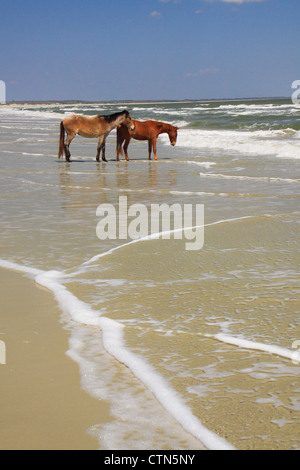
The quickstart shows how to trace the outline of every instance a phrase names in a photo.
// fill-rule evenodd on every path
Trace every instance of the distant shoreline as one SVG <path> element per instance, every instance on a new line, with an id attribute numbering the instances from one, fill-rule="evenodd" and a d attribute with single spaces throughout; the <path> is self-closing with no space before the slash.
<path id="1" fill-rule="evenodd" d="M 21 101 L 8 101 L 4 104 L 0 105 L 0 107 L 40 106 L 43 105 L 47 105 L 52 107 L 59 106 L 82 105 L 118 105 L 151 104 L 194 103 L 203 102 L 207 103 L 216 102 L 233 102 L 256 101 L 290 100 L 290 97 L 255 97 L 251 98 L 231 98 L 209 99 L 194 99 L 172 100 L 121 100 L 99 101 L 71 100 L 48 100 L 42 101 L 38 100 L 34 101 L 29 100 Z"/>

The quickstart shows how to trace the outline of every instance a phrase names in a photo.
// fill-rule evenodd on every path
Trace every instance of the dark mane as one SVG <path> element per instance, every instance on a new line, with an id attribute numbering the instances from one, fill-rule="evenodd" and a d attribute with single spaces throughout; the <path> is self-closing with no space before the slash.
<path id="1" fill-rule="evenodd" d="M 104 118 L 106 122 L 110 123 L 116 120 L 120 115 L 125 114 L 127 118 L 129 114 L 130 113 L 126 110 L 119 112 L 111 114 L 112 115 L 100 115 L 98 116 Z"/>

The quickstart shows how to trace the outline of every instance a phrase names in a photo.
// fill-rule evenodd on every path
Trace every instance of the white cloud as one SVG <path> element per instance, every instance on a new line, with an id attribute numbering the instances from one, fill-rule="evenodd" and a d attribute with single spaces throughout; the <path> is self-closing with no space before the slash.
<path id="1" fill-rule="evenodd" d="M 161 13 L 157 11 L 152 11 L 154 12 L 151 12 L 150 16 L 154 18 L 159 18 L 161 17 Z"/>

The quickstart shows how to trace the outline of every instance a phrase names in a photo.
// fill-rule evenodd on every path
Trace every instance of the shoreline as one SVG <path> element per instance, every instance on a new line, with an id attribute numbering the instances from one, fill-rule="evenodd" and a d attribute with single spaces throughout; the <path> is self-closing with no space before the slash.
<path id="1" fill-rule="evenodd" d="M 28 101 L 9 101 L 4 104 L 0 104 L 0 109 L 6 107 L 11 108 L 15 108 L 27 106 L 34 107 L 39 107 L 45 105 L 51 107 L 77 105 L 75 106 L 90 105 L 100 106 L 107 105 L 134 105 L 157 104 L 171 104 L 178 103 L 182 104 L 201 103 L 228 102 L 260 101 L 286 100 L 290 100 L 290 97 L 252 97 L 254 98 L 245 97 L 243 98 L 227 98 L 205 99 L 191 99 L 169 100 L 128 100 L 96 101 L 72 100 L 64 100 L 60 101 L 52 100 L 38 101 L 40 100 Z"/>
<path id="2" fill-rule="evenodd" d="M 1 301 L 0 340 L 4 342 L 6 349 L 6 363 L 0 365 L 1 392 L 0 397 L 0 419 L 1 423 L 0 450 L 99 450 L 99 444 L 95 438 L 89 435 L 87 431 L 92 424 L 110 421 L 109 403 L 95 399 L 82 389 L 80 383 L 80 375 L 77 364 L 67 356 L 68 344 L 68 333 L 59 323 L 61 312 L 50 292 L 34 284 L 32 280 L 17 272 L 0 267 L 0 295 Z"/>
<path id="3" fill-rule="evenodd" d="M 296 256 L 299 246 L 297 235 L 297 178 L 295 162 L 281 157 L 283 150 L 296 159 L 299 155 L 297 141 L 284 131 L 261 138 L 255 127 L 244 133 L 223 135 L 222 129 L 239 123 L 238 106 L 226 107 L 218 134 L 210 133 L 211 141 L 199 133 L 182 132 L 182 146 L 171 147 L 167 140 L 159 146 L 159 163 L 147 162 L 145 143 L 132 144 L 132 160 L 130 164 L 86 165 L 92 158 L 94 144 L 82 139 L 75 144 L 78 159 L 74 166 L 53 164 L 53 147 L 57 145 L 57 129 L 48 118 L 53 108 L 42 107 L 34 118 L 36 108 L 24 107 L 19 119 L 19 108 L 3 108 L 2 183 L 3 266 L 38 277 L 36 266 L 47 268 L 37 280 L 50 288 L 50 293 L 30 283 L 45 299 L 58 299 L 47 308 L 35 307 L 23 315 L 34 294 L 27 284 L 18 290 L 19 279 L 13 277 L 8 287 L 2 289 L 1 304 L 8 305 L 20 296 L 19 306 L 9 310 L 15 313 L 11 329 L 4 331 L 0 317 L 0 337 L 7 345 L 7 366 L 0 365 L 0 374 L 13 365 L 11 353 L 17 349 L 13 342 L 19 336 L 18 372 L 29 377 L 20 381 L 15 376 L 5 382 L 6 401 L 2 398 L 0 415 L 2 434 L 14 444 L 17 428 L 19 449 L 22 435 L 29 434 L 31 447 L 36 447 L 33 433 L 40 428 L 48 445 L 47 422 L 51 417 L 51 433 L 68 435 L 67 424 L 81 421 L 81 428 L 72 439 L 72 447 L 85 448 L 82 438 L 88 428 L 100 448 L 175 448 L 183 443 L 187 449 L 196 448 L 189 436 L 185 437 L 152 398 L 153 383 L 144 364 L 148 365 L 169 385 L 168 389 L 188 404 L 190 411 L 204 426 L 239 449 L 297 449 L 297 383 L 295 377 L 299 371 L 289 357 L 281 358 L 264 351 L 245 348 L 255 342 L 289 348 L 296 339 L 297 289 L 298 284 Z M 149 208 L 151 204 L 205 204 L 205 240 L 204 249 L 195 253 L 184 250 L 183 241 L 158 241 L 131 245 L 112 254 L 120 241 L 100 242 L 97 236 L 97 207 L 101 204 L 117 205 L 121 194 L 127 193 L 129 205 L 142 204 Z M 68 349 L 67 357 L 75 360 L 74 386 L 69 388 L 70 378 L 58 378 L 55 388 L 62 397 L 58 400 L 45 385 L 50 379 L 43 369 L 43 363 L 28 371 L 33 360 L 21 357 L 31 348 L 31 357 L 38 363 L 45 341 L 48 345 L 47 361 L 51 362 L 55 351 L 54 369 L 58 367 Z M 98 411 L 83 423 L 85 412 L 72 395 L 80 389 L 80 382 L 89 396 L 103 398 L 108 402 L 115 418 L 101 416 Z M 290 107 L 276 106 L 273 119 L 265 116 L 266 107 L 259 104 L 253 109 L 249 108 L 247 123 L 254 124 L 258 115 L 262 122 L 283 123 L 290 117 Z M 96 311 L 124 325 L 123 332 L 110 347 L 123 361 L 105 352 L 110 337 L 105 335 Z M 196 105 L 166 105 L 157 107 L 179 123 Z M 132 360 L 141 359 L 138 377 L 124 366 L 129 351 Z M 57 410 L 52 414 L 51 402 L 74 408 L 61 416 Z M 208 113 L 200 105 L 195 117 L 214 119 L 215 111 Z M 53 317 L 53 326 L 38 327 L 35 318 L 48 322 Z M 98 326 L 86 327 L 89 309 Z M 172 415 L 177 412 L 177 406 L 166 400 Z M 63 280 L 59 282 L 61 272 L 77 275 Z M 48 447 L 56 448 L 60 440 L 54 436 Z M 103 257 L 88 267 L 85 261 L 99 256 Z M 157 381 L 156 395 L 163 396 L 161 383 Z M 145 107 L 141 106 L 136 118 L 145 116 Z M 43 400 L 49 401 L 47 413 L 45 404 L 31 404 Z M 296 123 L 298 111 L 294 109 L 291 121 Z M 59 335 L 64 333 L 64 344 L 60 345 Z M 63 112 L 68 109 L 62 106 L 53 111 Z M 155 106 L 148 116 L 155 118 Z M 9 258 L 24 264 L 8 263 Z M 27 404 L 20 404 L 24 393 Z M 270 148 L 278 153 L 266 154 Z M 188 429 L 193 419 L 187 418 Z"/>

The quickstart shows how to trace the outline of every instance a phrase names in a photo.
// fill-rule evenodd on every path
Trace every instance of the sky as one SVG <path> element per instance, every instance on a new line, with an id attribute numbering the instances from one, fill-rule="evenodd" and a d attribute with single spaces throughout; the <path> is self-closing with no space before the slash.
<path id="1" fill-rule="evenodd" d="M 300 0 L 1 0 L 0 11 L 0 79 L 6 83 L 6 101 L 47 100 L 80 100 L 91 101 L 136 100 L 227 99 L 238 98 L 292 96 L 292 82 L 300 79 Z"/>

